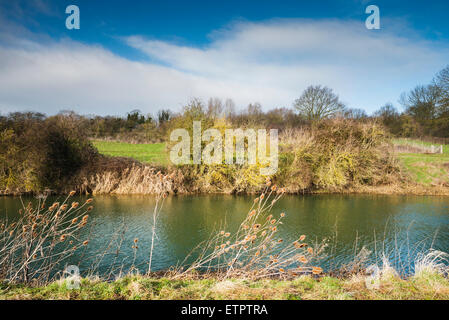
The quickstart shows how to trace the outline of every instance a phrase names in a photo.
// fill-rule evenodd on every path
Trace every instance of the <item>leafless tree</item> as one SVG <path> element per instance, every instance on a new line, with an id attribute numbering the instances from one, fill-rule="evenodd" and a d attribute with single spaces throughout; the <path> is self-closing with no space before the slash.
<path id="1" fill-rule="evenodd" d="M 437 74 L 434 80 L 435 85 L 438 89 L 439 93 L 439 102 L 438 100 L 439 105 L 440 113 L 448 112 L 449 110 L 449 65 L 442 70 Z"/>
<path id="2" fill-rule="evenodd" d="M 338 96 L 333 93 L 332 89 L 319 85 L 314 86 L 310 86 L 304 90 L 300 98 L 296 99 L 293 105 L 298 112 L 308 120 L 315 121 L 322 119 L 331 117 L 344 110 L 344 104 L 340 102 Z"/>

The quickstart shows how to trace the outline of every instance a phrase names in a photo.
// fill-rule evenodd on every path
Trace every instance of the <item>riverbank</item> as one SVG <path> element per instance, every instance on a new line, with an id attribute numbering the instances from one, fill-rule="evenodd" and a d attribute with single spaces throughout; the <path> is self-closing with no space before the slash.
<path id="1" fill-rule="evenodd" d="M 121 300 L 125 299 L 134 300 L 173 300 L 178 299 L 201 300 L 215 300 L 219 299 L 234 300 L 255 300 L 264 299 L 287 300 L 430 300 L 449 300 L 449 279 L 435 273 L 425 273 L 405 280 L 391 275 L 382 277 L 376 287 L 367 287 L 367 278 L 363 276 L 356 276 L 346 279 L 341 279 L 330 277 L 313 278 L 309 276 L 303 276 L 293 280 L 265 280 L 253 281 L 242 279 L 219 280 L 214 278 L 202 279 L 190 279 L 174 280 L 166 278 L 152 278 L 140 276 L 127 277 L 111 282 L 95 280 L 82 279 L 79 289 L 68 289 L 64 282 L 55 282 L 44 286 L 14 285 L 0 284 L 0 299 L 28 300 L 32 299 L 45 300 L 61 299 L 66 300 Z"/>

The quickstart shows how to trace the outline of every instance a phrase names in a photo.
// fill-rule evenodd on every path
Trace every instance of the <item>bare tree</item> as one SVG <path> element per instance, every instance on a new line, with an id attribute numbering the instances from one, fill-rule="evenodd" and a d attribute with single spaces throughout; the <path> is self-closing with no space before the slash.
<path id="1" fill-rule="evenodd" d="M 310 86 L 306 89 L 305 89 L 300 98 L 296 99 L 293 105 L 296 110 L 298 110 L 299 114 L 303 116 L 308 120 L 315 121 L 326 118 L 331 117 L 344 110 L 344 104 L 340 102 L 338 96 L 329 88 L 318 85 L 316 86 Z"/>
<path id="2" fill-rule="evenodd" d="M 234 116 L 235 116 L 236 111 L 235 104 L 233 100 L 228 98 L 227 100 L 226 98 L 224 109 L 224 113 L 226 118 L 231 118 Z"/>
<path id="3" fill-rule="evenodd" d="M 437 115 L 438 111 L 437 108 L 438 102 L 440 98 L 440 89 L 435 85 L 431 85 L 421 86 L 416 86 L 416 87 L 408 93 L 402 93 L 399 101 L 406 110 L 406 112 L 420 121 L 434 119 Z"/>
<path id="4" fill-rule="evenodd" d="M 210 117 L 215 118 L 219 117 L 223 114 L 223 110 L 224 108 L 221 99 L 217 98 L 210 98 L 208 102 L 208 106 L 207 113 Z"/>
<path id="5" fill-rule="evenodd" d="M 449 65 L 442 70 L 437 74 L 434 80 L 435 85 L 438 89 L 439 93 L 439 102 L 438 100 L 439 108 L 439 112 L 441 113 L 448 112 L 449 110 Z"/>

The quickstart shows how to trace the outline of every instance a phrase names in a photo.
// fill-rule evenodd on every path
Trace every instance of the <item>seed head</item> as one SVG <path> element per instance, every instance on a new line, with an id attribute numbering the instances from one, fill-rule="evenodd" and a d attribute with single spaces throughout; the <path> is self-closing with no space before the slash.
<path id="1" fill-rule="evenodd" d="M 313 267 L 312 269 L 312 273 L 316 275 L 321 274 L 323 270 L 322 268 L 318 267 Z"/>

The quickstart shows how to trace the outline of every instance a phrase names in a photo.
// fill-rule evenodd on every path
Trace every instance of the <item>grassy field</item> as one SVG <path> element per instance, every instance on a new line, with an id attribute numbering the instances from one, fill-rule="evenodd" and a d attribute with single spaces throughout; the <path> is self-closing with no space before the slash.
<path id="1" fill-rule="evenodd" d="M 426 185 L 433 184 L 449 183 L 449 145 L 443 145 L 443 154 L 430 154 L 408 153 L 401 153 L 397 155 L 406 169 L 415 181 Z M 411 142 L 414 144 L 421 144 L 429 147 L 431 143 L 417 140 L 403 139 L 396 139 L 392 141 L 394 144 L 403 145 Z"/>
<path id="2" fill-rule="evenodd" d="M 443 145 L 443 154 L 398 153 L 397 156 L 400 160 L 406 170 L 416 182 L 426 185 L 435 184 L 449 183 L 449 145 Z M 100 153 L 106 155 L 116 157 L 129 157 L 145 163 L 149 163 L 161 165 L 167 165 L 169 162 L 164 143 L 148 144 L 134 144 L 121 142 L 94 140 L 93 143 Z M 393 143 L 397 145 L 404 145 L 408 143 L 419 144 L 430 146 L 430 143 L 417 140 L 403 139 L 394 139 Z"/>
<path id="3" fill-rule="evenodd" d="M 152 300 L 163 299 L 167 300 L 174 299 L 210 300 L 220 299 L 233 300 L 237 299 L 252 300 L 272 299 L 291 300 L 396 300 L 422 299 L 426 300 L 449 299 L 449 282 L 447 278 L 433 273 L 413 277 L 405 280 L 392 276 L 382 278 L 378 287 L 374 289 L 368 289 L 364 277 L 355 277 L 348 279 L 340 279 L 329 277 L 324 277 L 317 279 L 306 276 L 300 277 L 294 280 L 264 280 L 254 281 L 239 279 L 221 281 L 216 279 L 188 280 L 155 279 L 141 276 L 127 277 L 112 282 L 92 281 L 83 279 L 78 290 L 67 290 L 65 283 L 56 282 L 42 287 L 33 287 L 22 285 L 14 285 L 0 284 L 0 299 L 80 299 L 85 300 L 92 299 L 109 300 L 113 299 Z"/>
<path id="4" fill-rule="evenodd" d="M 94 140 L 93 145 L 97 148 L 100 153 L 108 156 L 117 157 L 127 157 L 132 158 L 145 163 L 151 163 L 155 164 L 164 165 L 168 163 L 168 157 L 165 151 L 165 143 L 147 144 L 134 144 L 121 142 L 111 141 Z"/>

